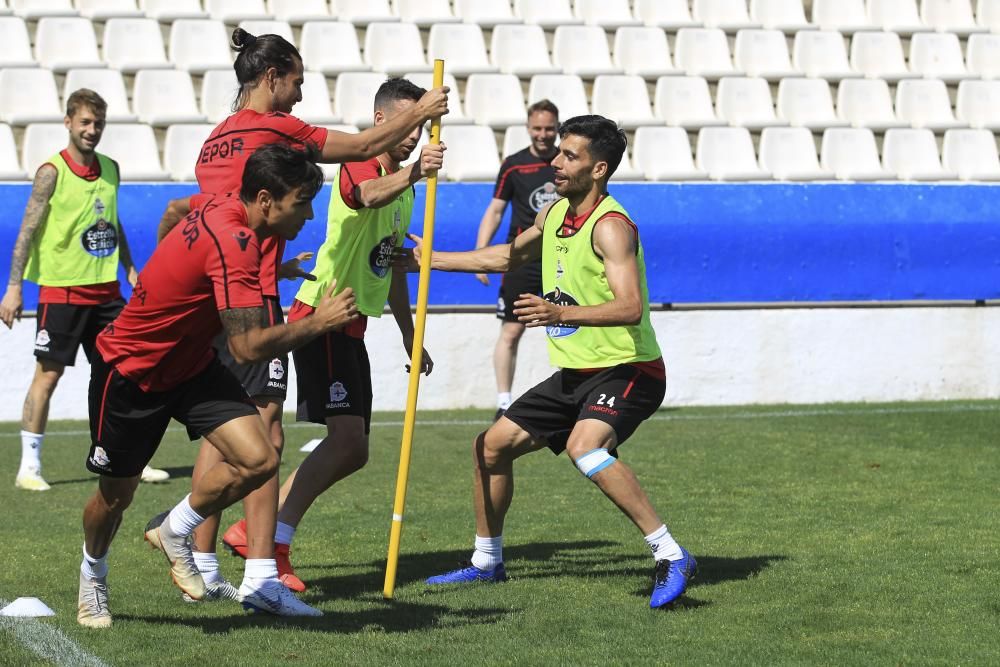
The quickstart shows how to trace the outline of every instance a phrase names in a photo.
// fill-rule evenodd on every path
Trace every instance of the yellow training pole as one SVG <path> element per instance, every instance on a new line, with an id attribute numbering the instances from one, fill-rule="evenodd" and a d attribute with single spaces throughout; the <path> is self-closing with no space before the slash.
<path id="1" fill-rule="evenodd" d="M 427 177 L 426 197 L 423 234 L 423 249 L 421 254 L 415 324 L 406 409 L 404 421 L 400 456 L 383 593 L 385 599 L 392 599 L 395 585 L 413 435 L 421 366 L 431 267 L 436 201 L 437 171 Z M 443 86 L 444 70 L 444 61 L 439 59 L 434 61 L 433 88 Z M 440 118 L 432 120 L 429 143 L 436 144 L 440 142 Z"/>

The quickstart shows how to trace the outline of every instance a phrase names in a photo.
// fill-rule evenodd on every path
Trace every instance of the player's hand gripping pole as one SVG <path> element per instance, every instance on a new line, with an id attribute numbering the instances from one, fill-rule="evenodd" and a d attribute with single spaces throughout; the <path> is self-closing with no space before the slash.
<path id="1" fill-rule="evenodd" d="M 437 171 L 427 176 L 425 212 L 423 231 L 423 247 L 421 255 L 415 326 L 411 355 L 410 373 L 395 497 L 383 594 L 386 599 L 392 599 L 395 585 L 405 502 L 418 392 L 422 365 L 423 346 L 430 278 L 436 203 Z M 433 88 L 443 86 L 444 70 L 444 61 L 439 59 L 434 61 Z M 441 118 L 432 119 L 429 143 L 437 145 L 440 141 Z"/>

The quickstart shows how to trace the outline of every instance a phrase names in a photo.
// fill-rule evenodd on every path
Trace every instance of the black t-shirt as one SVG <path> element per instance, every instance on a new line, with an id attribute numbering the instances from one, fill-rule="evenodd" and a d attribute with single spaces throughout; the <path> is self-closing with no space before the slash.
<path id="1" fill-rule="evenodd" d="M 555 155 L 548 158 L 540 158 L 533 155 L 528 147 L 507 157 L 501 166 L 494 193 L 494 198 L 501 199 L 512 203 L 513 210 L 510 228 L 507 237 L 507 242 L 511 242 L 518 234 L 533 225 L 537 214 L 545 205 L 559 198 L 554 185 L 554 171 L 550 164 Z"/>

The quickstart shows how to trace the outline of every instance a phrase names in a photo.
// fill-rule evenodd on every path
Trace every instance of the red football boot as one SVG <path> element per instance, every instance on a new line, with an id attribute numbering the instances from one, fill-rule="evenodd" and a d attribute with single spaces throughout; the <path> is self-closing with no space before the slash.
<path id="1" fill-rule="evenodd" d="M 281 544 L 275 543 L 275 558 L 277 566 L 279 580 L 288 588 L 295 592 L 302 592 L 306 590 L 307 586 L 295 573 L 290 561 L 290 546 L 286 544 Z"/>
<path id="2" fill-rule="evenodd" d="M 246 519 L 241 519 L 230 526 L 225 532 L 222 539 L 224 547 L 234 555 L 246 559 L 248 551 L 248 542 L 246 528 Z"/>

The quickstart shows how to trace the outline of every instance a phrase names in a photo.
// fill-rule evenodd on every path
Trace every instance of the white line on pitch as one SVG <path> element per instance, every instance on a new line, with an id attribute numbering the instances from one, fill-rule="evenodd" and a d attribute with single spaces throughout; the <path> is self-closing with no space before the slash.
<path id="1" fill-rule="evenodd" d="M 57 665 L 92 667 L 108 667 L 104 661 L 86 651 L 61 632 L 58 628 L 34 618 L 0 617 L 0 628 L 8 629 L 19 643 L 40 657 Z M 0 599 L 0 609 L 9 603 Z"/>

